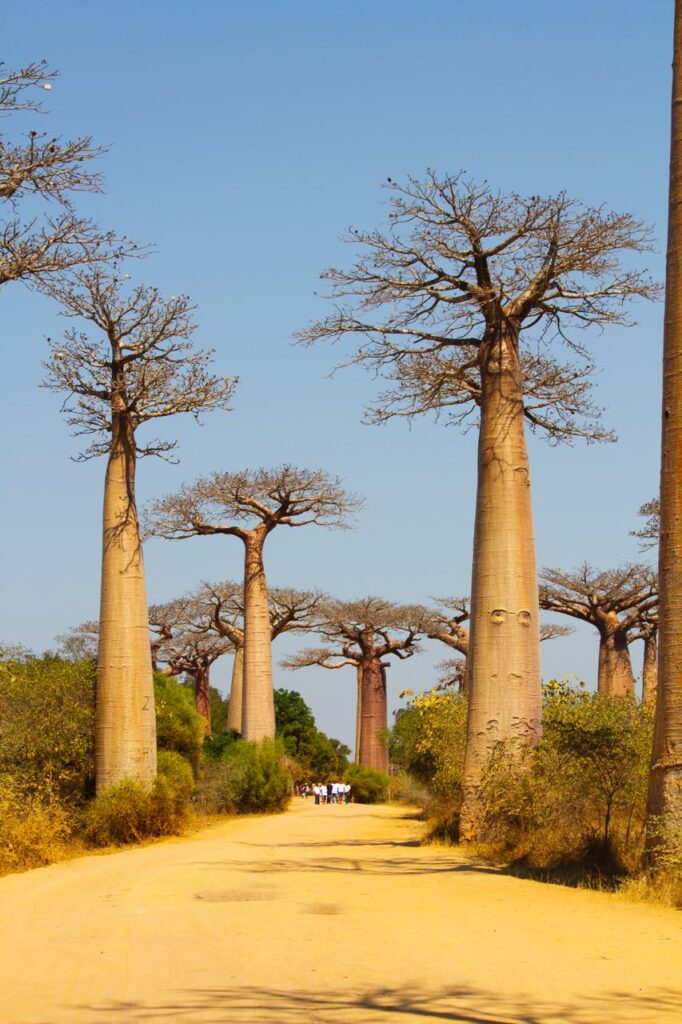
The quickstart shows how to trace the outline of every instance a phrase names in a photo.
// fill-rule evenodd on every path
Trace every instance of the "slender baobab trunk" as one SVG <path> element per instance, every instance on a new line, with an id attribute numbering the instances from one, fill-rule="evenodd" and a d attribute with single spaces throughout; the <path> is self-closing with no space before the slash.
<path id="1" fill-rule="evenodd" d="M 514 337 L 501 333 L 483 354 L 481 416 L 478 452 L 478 480 L 472 580 L 471 623 L 467 672 L 469 694 L 461 827 L 462 839 L 474 839 L 478 830 L 478 791 L 482 772 L 491 750 L 498 741 L 536 742 L 541 737 L 541 688 L 538 590 L 529 469 L 524 427 L 520 365 Z"/>
<path id="2" fill-rule="evenodd" d="M 151 782 L 156 774 L 156 722 L 143 557 L 135 498 L 135 441 L 131 425 L 125 417 L 115 412 L 113 416 L 112 440 L 105 481 L 103 517 L 103 543 L 96 710 L 96 784 L 98 794 L 125 777 Z"/>
<path id="3" fill-rule="evenodd" d="M 356 668 L 357 678 L 357 692 L 356 715 L 355 755 L 355 763 L 360 763 L 361 730 L 362 728 L 362 667 L 359 663 Z"/>
<path id="4" fill-rule="evenodd" d="M 371 655 L 364 658 L 359 673 L 362 681 L 359 753 L 356 761 L 363 766 L 388 772 L 388 752 L 385 744 L 380 735 L 387 730 L 387 702 L 385 673 L 379 658 Z"/>
<path id="5" fill-rule="evenodd" d="M 207 665 L 195 668 L 194 677 L 195 709 L 204 718 L 204 736 L 210 736 L 212 731 L 210 689 L 210 671 Z"/>
<path id="6" fill-rule="evenodd" d="M 653 817 L 666 815 L 677 829 L 682 825 L 682 2 L 675 0 L 669 210 L 663 364 L 662 455 L 660 502 L 659 597 L 659 662 L 654 739 L 648 799 L 648 814 Z M 655 845 L 649 852 L 655 858 Z"/>
<path id="7" fill-rule="evenodd" d="M 598 693 L 610 696 L 634 695 L 635 684 L 627 636 L 622 630 L 611 630 L 605 629 L 600 631 L 598 670 Z"/>
<path id="8" fill-rule="evenodd" d="M 644 637 L 644 648 L 642 682 L 642 703 L 646 705 L 653 705 L 656 699 L 657 685 L 657 630 L 653 630 Z"/>
<path id="9" fill-rule="evenodd" d="M 257 528 L 245 534 L 244 623 L 245 640 L 244 647 L 244 681 L 243 686 L 242 735 L 245 739 L 255 741 L 275 737 L 275 723 L 271 647 L 271 627 L 267 587 L 263 563 L 263 545 L 267 534 L 264 529 Z"/>
<path id="10" fill-rule="evenodd" d="M 231 685 L 228 707 L 226 727 L 226 731 L 235 731 L 241 734 L 242 727 L 243 707 L 244 649 L 243 644 L 235 645 Z"/>

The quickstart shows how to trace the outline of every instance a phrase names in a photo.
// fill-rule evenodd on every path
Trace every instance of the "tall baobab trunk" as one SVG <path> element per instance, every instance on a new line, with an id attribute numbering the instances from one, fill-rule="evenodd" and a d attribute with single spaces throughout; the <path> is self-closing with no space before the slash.
<path id="1" fill-rule="evenodd" d="M 360 735 L 358 763 L 366 767 L 388 772 L 388 751 L 381 736 L 387 729 L 387 705 L 385 672 L 378 657 L 371 655 L 364 658 L 360 670 L 362 682 Z"/>
<path id="2" fill-rule="evenodd" d="M 657 633 L 655 629 L 649 632 L 644 638 L 644 648 L 642 682 L 642 703 L 646 705 L 653 705 L 656 699 L 657 687 Z"/>
<path id="3" fill-rule="evenodd" d="M 239 644 L 235 647 L 226 725 L 226 731 L 235 731 L 241 734 L 242 728 L 243 706 L 244 652 L 243 644 Z"/>
<path id="4" fill-rule="evenodd" d="M 195 707 L 197 711 L 204 719 L 204 736 L 210 736 L 212 731 L 210 689 L 210 671 L 208 666 L 199 666 L 195 670 L 194 677 Z"/>
<path id="5" fill-rule="evenodd" d="M 600 635 L 598 669 L 598 693 L 610 696 L 634 695 L 635 685 L 627 635 L 623 630 L 600 629 Z"/>
<path id="6" fill-rule="evenodd" d="M 156 722 L 143 557 L 135 498 L 136 451 L 133 430 L 128 419 L 115 411 L 112 420 L 112 440 L 105 481 L 103 516 L 103 543 L 96 710 L 96 785 L 98 794 L 123 778 L 135 778 L 151 783 L 156 774 Z"/>
<path id="7" fill-rule="evenodd" d="M 474 839 L 478 829 L 478 789 L 487 758 L 497 741 L 537 742 L 541 735 L 541 687 L 538 585 L 532 515 L 530 477 L 523 418 L 521 374 L 516 341 L 509 333 L 500 333 L 483 352 L 481 418 L 478 450 L 478 479 L 473 562 L 468 677 L 469 696 L 461 826 L 462 839 Z"/>
<path id="8" fill-rule="evenodd" d="M 246 740 L 257 741 L 275 737 L 275 723 L 271 647 L 271 627 L 266 580 L 263 563 L 263 547 L 266 535 L 265 529 L 259 527 L 245 534 L 244 621 L 245 640 L 244 647 L 244 681 L 243 686 L 242 735 Z"/>
<path id="9" fill-rule="evenodd" d="M 654 737 L 647 810 L 650 817 L 668 816 L 676 827 L 682 826 L 682 4 L 675 0 L 669 209 L 663 363 L 662 450 L 660 505 L 659 592 L 659 664 Z M 655 859 L 655 845 L 649 852 Z"/>
<path id="10" fill-rule="evenodd" d="M 358 664 L 356 669 L 357 677 L 357 691 L 356 714 L 355 756 L 355 763 L 360 763 L 360 752 L 361 742 L 362 720 L 362 665 Z"/>

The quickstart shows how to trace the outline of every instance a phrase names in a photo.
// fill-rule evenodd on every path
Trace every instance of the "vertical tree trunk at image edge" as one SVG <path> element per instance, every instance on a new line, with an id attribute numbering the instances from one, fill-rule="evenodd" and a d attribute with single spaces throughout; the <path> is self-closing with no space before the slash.
<path id="1" fill-rule="evenodd" d="M 657 653 L 657 635 L 654 631 L 651 635 L 645 637 L 644 642 L 643 670 L 642 675 L 642 702 L 646 705 L 653 705 L 656 699 L 657 687 L 658 660 Z"/>
<path id="2" fill-rule="evenodd" d="M 675 5 L 669 197 L 669 212 L 664 330 L 659 571 L 659 660 L 655 726 L 648 799 L 648 814 L 655 818 L 664 816 L 678 829 L 682 824 L 682 262 L 682 7 L 679 0 Z M 655 842 L 649 852 L 655 858 Z"/>
<path id="3" fill-rule="evenodd" d="M 263 563 L 263 546 L 266 535 L 265 529 L 257 528 L 245 536 L 244 617 L 245 638 L 242 725 L 243 739 L 254 741 L 275 737 L 275 723 L 271 645 L 271 627 L 267 587 Z"/>
<path id="4" fill-rule="evenodd" d="M 235 731 L 241 734 L 243 711 L 243 685 L 244 671 L 243 644 L 235 646 L 229 699 L 226 726 L 226 731 Z"/>
<path id="5" fill-rule="evenodd" d="M 112 440 L 105 480 L 103 519 L 103 544 L 96 711 L 96 785 L 98 794 L 125 777 L 151 782 L 156 774 L 156 722 L 143 556 L 135 498 L 135 441 L 129 424 L 119 415 L 114 414 Z"/>
<path id="6" fill-rule="evenodd" d="M 360 717 L 360 735 L 358 763 L 366 767 L 388 772 L 388 751 L 380 735 L 387 730 L 387 702 L 385 673 L 378 658 L 371 657 L 364 660 L 361 669 L 362 687 Z"/>
<path id="7" fill-rule="evenodd" d="M 469 697 L 461 825 L 461 838 L 468 840 L 476 837 L 478 826 L 478 792 L 481 775 L 493 746 L 500 741 L 537 742 L 541 735 L 541 687 L 538 585 L 532 515 L 530 478 L 522 406 L 521 372 L 515 338 L 501 330 L 483 354 L 481 416 L 478 452 L 478 479 L 472 581 L 471 624 L 468 675 Z"/>
<path id="8" fill-rule="evenodd" d="M 600 635 L 598 669 L 598 693 L 610 696 L 634 695 L 635 684 L 627 636 L 622 630 L 611 631 L 605 630 L 600 630 Z"/>

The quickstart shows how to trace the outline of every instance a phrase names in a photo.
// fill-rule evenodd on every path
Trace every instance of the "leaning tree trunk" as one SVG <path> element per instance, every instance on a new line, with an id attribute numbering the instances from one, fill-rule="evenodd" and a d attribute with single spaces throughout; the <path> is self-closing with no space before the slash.
<path id="1" fill-rule="evenodd" d="M 208 666 L 202 665 L 196 667 L 194 671 L 194 682 L 195 704 L 196 711 L 201 715 L 204 720 L 204 736 L 210 736 L 212 731 L 210 689 L 210 671 Z"/>
<path id="2" fill-rule="evenodd" d="M 241 734 L 242 727 L 243 707 L 244 649 L 243 644 L 236 644 L 234 650 L 234 657 L 226 725 L 226 732 L 233 730 Z"/>
<path id="3" fill-rule="evenodd" d="M 634 695 L 635 685 L 627 635 L 621 630 L 601 630 L 600 635 L 598 669 L 598 693 L 608 696 L 617 696 Z"/>
<path id="4" fill-rule="evenodd" d="M 244 621 L 245 642 L 244 647 L 244 670 L 242 724 L 241 734 L 246 740 L 256 741 L 275 737 L 275 722 L 271 646 L 271 627 L 266 580 L 263 563 L 263 546 L 267 533 L 259 527 L 245 534 Z"/>
<path id="5" fill-rule="evenodd" d="M 358 664 L 356 669 L 357 679 L 356 723 L 355 744 L 355 763 L 360 763 L 360 750 L 361 740 L 362 718 L 362 665 Z"/>
<path id="6" fill-rule="evenodd" d="M 655 629 L 644 636 L 644 647 L 642 681 L 642 703 L 649 706 L 654 705 L 656 699 L 657 685 L 657 633 Z"/>
<path id="7" fill-rule="evenodd" d="M 151 783 L 156 774 L 156 722 L 143 557 L 135 498 L 136 449 L 133 431 L 129 419 L 119 412 L 113 415 L 112 440 L 105 481 L 103 517 L 103 545 L 97 682 L 96 687 L 96 732 L 95 751 L 96 785 L 98 794 L 125 777 Z"/>
<path id="8" fill-rule="evenodd" d="M 358 747 L 357 763 L 367 767 L 388 772 L 388 752 L 382 735 L 387 729 L 387 699 L 385 674 L 379 658 L 375 654 L 363 658 L 359 673 L 362 682 L 361 689 L 360 736 Z"/>
<path id="9" fill-rule="evenodd" d="M 501 332 L 482 354 L 481 381 L 482 389 L 478 454 L 478 477 L 471 597 L 471 623 L 467 669 L 468 701 L 467 735 L 463 779 L 463 803 L 460 829 L 463 840 L 474 840 L 479 830 L 479 788 L 482 773 L 492 748 L 500 741 L 519 743 L 537 742 L 541 735 L 541 688 L 538 587 L 532 515 L 530 478 L 523 417 L 521 373 L 516 341 L 510 334 Z"/>
<path id="10" fill-rule="evenodd" d="M 676 0 L 674 35 L 669 209 L 663 366 L 662 458 L 660 500 L 659 595 L 659 662 L 655 725 L 647 810 L 651 818 L 665 816 L 676 829 L 682 827 L 682 2 Z M 655 861 L 657 848 L 650 829 L 650 858 Z"/>

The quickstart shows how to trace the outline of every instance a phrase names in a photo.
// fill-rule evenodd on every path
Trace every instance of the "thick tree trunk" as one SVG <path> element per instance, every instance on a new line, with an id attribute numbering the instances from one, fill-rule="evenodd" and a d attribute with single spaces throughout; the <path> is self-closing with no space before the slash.
<path id="1" fill-rule="evenodd" d="M 98 794 L 123 778 L 134 778 L 150 783 L 156 775 L 156 722 L 143 557 L 135 498 L 135 443 L 131 426 L 120 413 L 113 416 L 112 444 L 106 471 L 103 516 L 103 543 L 96 710 L 96 786 Z"/>
<path id="2" fill-rule="evenodd" d="M 357 762 L 363 766 L 388 772 L 388 751 L 380 736 L 387 728 L 387 701 L 385 672 L 378 657 L 370 655 L 363 659 L 360 676 L 362 680 L 360 738 Z"/>
<path id="3" fill-rule="evenodd" d="M 642 703 L 646 705 L 653 705 L 656 699 L 657 685 L 657 634 L 655 630 L 644 638 L 644 648 L 642 682 Z"/>
<path id="4" fill-rule="evenodd" d="M 356 724 L 355 745 L 355 763 L 360 763 L 360 751 L 361 739 L 362 717 L 362 667 L 359 663 L 356 668 L 357 680 Z"/>
<path id="5" fill-rule="evenodd" d="M 210 736 L 212 731 L 210 689 L 210 669 L 206 666 L 195 669 L 194 678 L 195 705 L 197 712 L 204 718 L 204 736 Z"/>
<path id="6" fill-rule="evenodd" d="M 235 645 L 231 684 L 226 725 L 226 731 L 235 731 L 241 734 L 243 711 L 243 680 L 244 676 L 243 645 Z"/>
<path id="7" fill-rule="evenodd" d="M 600 635 L 598 669 L 598 693 L 610 696 L 634 695 L 635 685 L 627 636 L 622 630 L 600 630 Z"/>
<path id="8" fill-rule="evenodd" d="M 665 816 L 677 828 L 682 827 L 682 1 L 676 0 L 674 33 L 669 210 L 663 364 L 662 460 L 660 502 L 659 599 L 659 662 L 654 739 L 648 799 L 648 814 L 653 817 Z M 655 860 L 656 844 L 650 840 L 650 857 Z"/>
<path id="9" fill-rule="evenodd" d="M 538 586 L 532 515 L 530 478 L 523 417 L 520 366 L 514 338 L 502 333 L 483 354 L 481 416 L 478 452 L 478 479 L 472 580 L 471 623 L 467 671 L 469 694 L 461 824 L 462 839 L 474 839 L 478 831 L 478 792 L 481 776 L 491 750 L 499 741 L 537 742 L 541 735 L 541 687 Z"/>
<path id="10" fill-rule="evenodd" d="M 264 530 L 257 528 L 247 534 L 245 540 L 244 617 L 245 640 L 244 645 L 244 679 L 243 688 L 242 735 L 246 740 L 257 741 L 275 737 L 275 722 L 271 646 L 271 627 L 266 580 L 263 563 L 263 547 L 266 535 Z"/>

